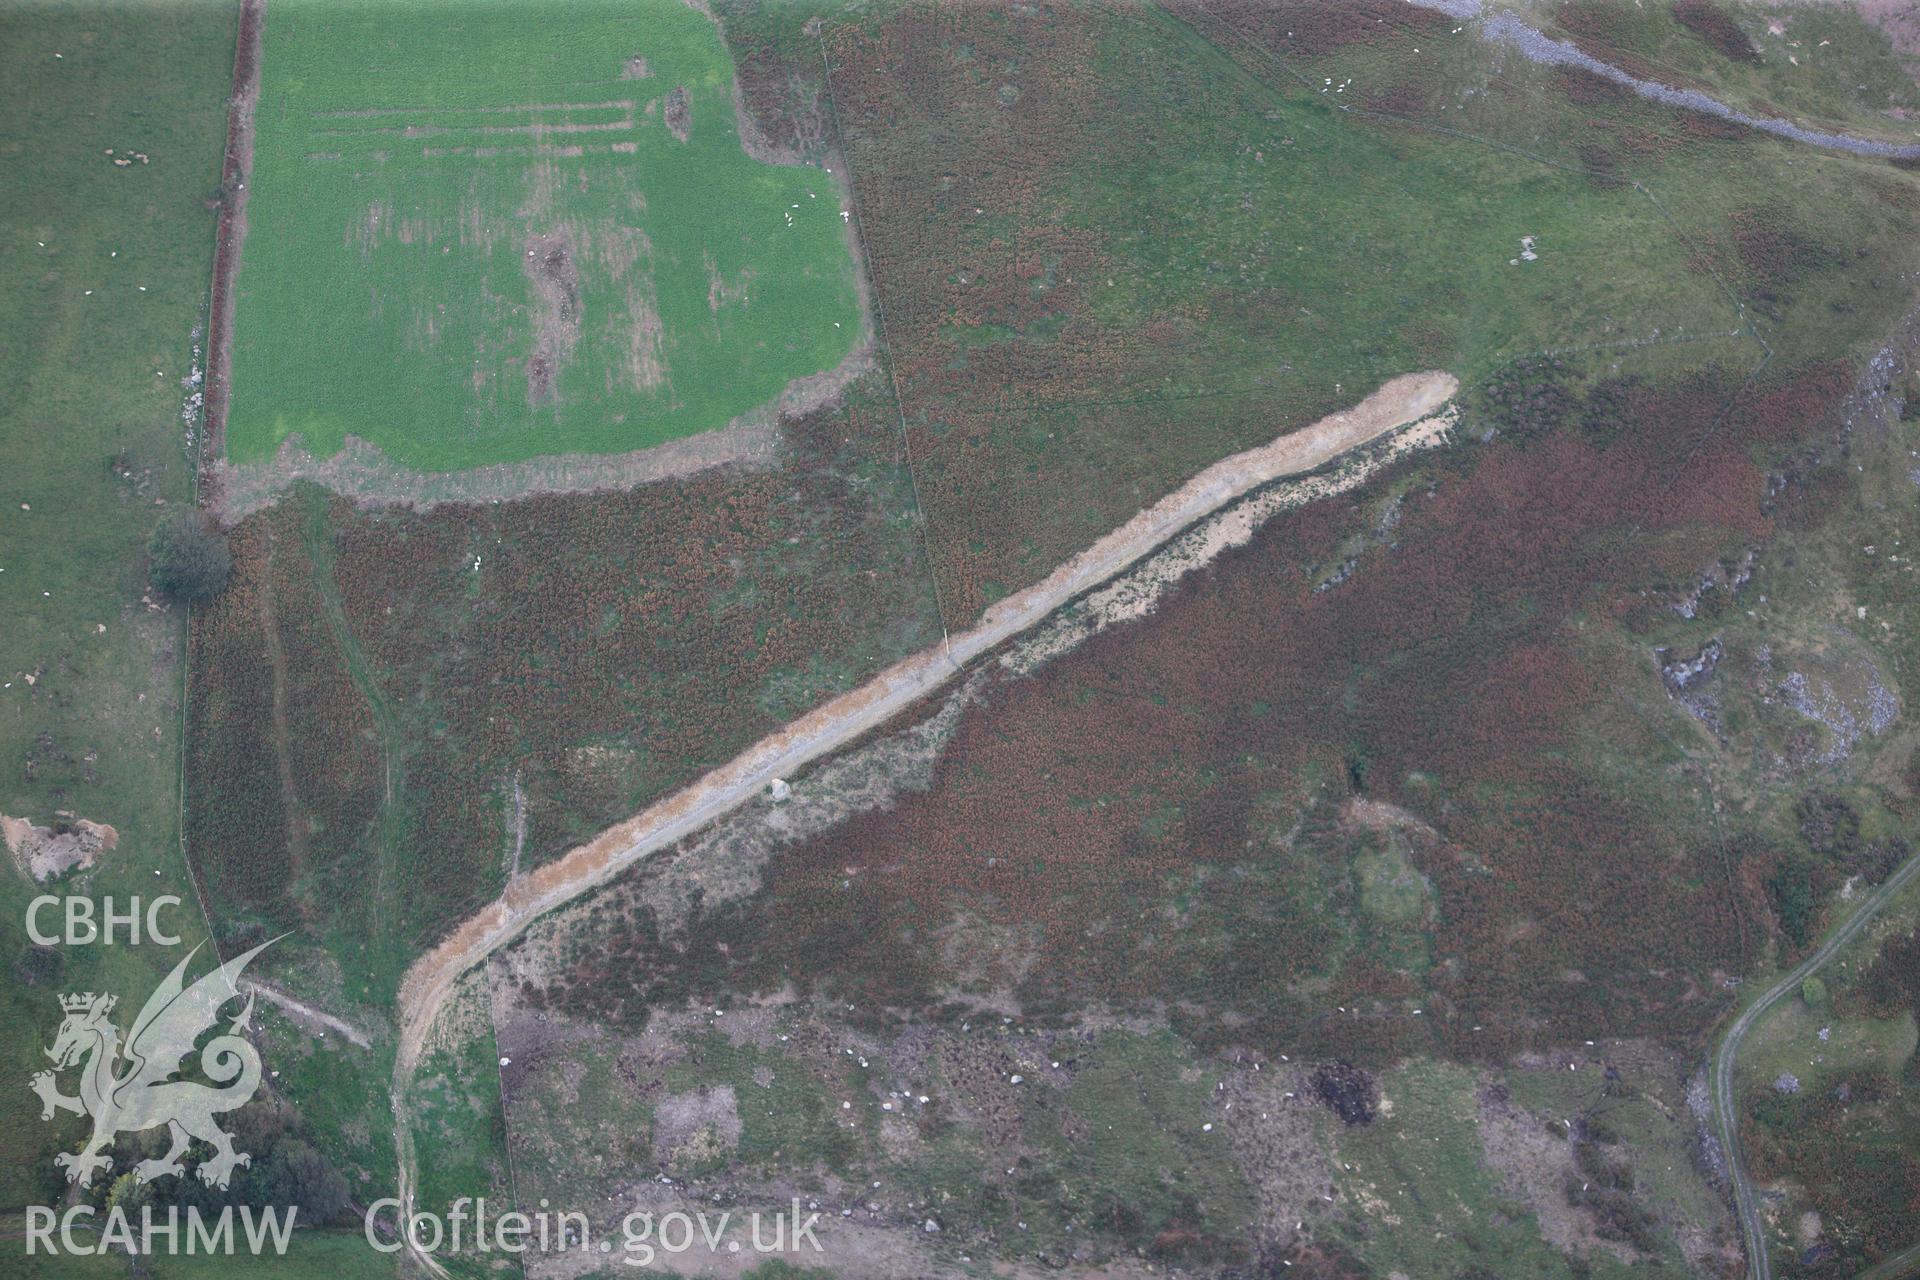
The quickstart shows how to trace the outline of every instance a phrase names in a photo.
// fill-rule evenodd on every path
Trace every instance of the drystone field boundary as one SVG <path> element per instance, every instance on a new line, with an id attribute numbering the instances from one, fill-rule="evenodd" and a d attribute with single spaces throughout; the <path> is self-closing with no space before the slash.
<path id="1" fill-rule="evenodd" d="M 499 899 L 471 916 L 409 969 L 399 991 L 399 1038 L 392 1086 L 398 1179 L 402 1203 L 410 1205 L 417 1181 L 406 1097 L 429 1030 L 458 979 L 522 933 L 533 921 L 609 881 L 642 859 L 708 825 L 810 762 L 857 740 L 959 675 L 965 664 L 1039 624 L 1062 606 L 1127 569 L 1203 519 L 1267 483 L 1319 469 L 1345 453 L 1438 413 L 1459 391 L 1459 381 L 1447 372 L 1430 371 L 1393 378 L 1359 404 L 1215 464 L 1076 555 L 1043 580 L 993 605 L 975 626 L 898 663 L 872 680 L 802 716 L 687 787 L 544 866 L 512 881 Z M 430 1254 L 408 1251 L 436 1277 L 448 1274 Z"/>
<path id="2" fill-rule="evenodd" d="M 779 779 L 880 725 L 953 677 L 965 663 L 1038 624 L 1057 608 L 1109 579 L 1197 521 L 1264 484 L 1318 468 L 1356 447 L 1436 413 L 1457 392 L 1458 381 L 1444 371 L 1395 377 L 1358 405 L 1213 465 L 1061 566 L 1045 579 L 993 605 L 975 626 L 902 661 L 863 685 L 811 711 L 665 800 L 513 882 L 499 899 L 469 918 L 411 967 L 400 988 L 401 1043 L 396 1069 L 404 1076 L 414 1063 L 427 1028 L 453 982 L 523 930 L 534 919 L 609 880 L 640 858 L 693 832 Z"/>
<path id="3" fill-rule="evenodd" d="M 223 447 L 233 340 L 234 289 L 247 228 L 247 178 L 253 168 L 254 116 L 259 88 L 259 67 L 265 0 L 242 0 L 238 21 L 227 139 L 223 155 L 214 267 L 210 299 L 203 427 L 209 444 L 202 456 L 217 457 Z"/>

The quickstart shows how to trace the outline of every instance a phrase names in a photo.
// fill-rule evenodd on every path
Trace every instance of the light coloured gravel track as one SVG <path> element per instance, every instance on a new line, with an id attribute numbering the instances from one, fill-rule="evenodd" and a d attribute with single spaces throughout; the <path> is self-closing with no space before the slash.
<path id="1" fill-rule="evenodd" d="M 1215 464 L 1069 560 L 1045 579 L 993 605 L 975 626 L 896 664 L 861 686 L 800 717 L 685 788 L 558 859 L 514 880 L 501 897 L 463 922 L 408 970 L 399 993 L 400 1030 L 393 1093 L 403 1203 L 415 1182 L 404 1101 L 427 1033 L 455 982 L 543 916 L 606 883 L 649 855 L 690 835 L 809 763 L 860 738 L 954 678 L 966 663 L 1032 627 L 1066 603 L 1118 574 L 1200 520 L 1271 481 L 1315 470 L 1342 454 L 1438 412 L 1458 391 L 1458 380 L 1443 371 L 1398 376 L 1353 407 Z M 431 1257 L 420 1261 L 439 1274 Z"/>

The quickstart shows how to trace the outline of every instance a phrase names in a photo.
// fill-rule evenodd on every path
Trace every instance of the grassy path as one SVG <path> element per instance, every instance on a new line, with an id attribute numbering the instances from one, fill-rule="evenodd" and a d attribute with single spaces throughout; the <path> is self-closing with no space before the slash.
<path id="1" fill-rule="evenodd" d="M 348 622 L 336 577 L 332 543 L 325 517 L 324 501 L 309 494 L 300 525 L 302 540 L 310 562 L 314 587 L 322 601 L 325 621 L 351 680 L 366 700 L 376 728 L 382 755 L 384 784 L 379 816 L 374 882 L 371 886 L 376 940 L 383 952 L 401 945 L 394 940 L 392 901 L 397 889 L 397 850 L 403 842 L 408 818 L 405 803 L 395 783 L 406 738 L 398 713 L 388 698 Z"/>
<path id="2" fill-rule="evenodd" d="M 1824 944 L 1745 1008 L 1726 1031 L 1709 1069 L 1714 1113 L 1726 1154 L 1737 1214 L 1748 1255 L 1750 1280 L 1772 1280 L 1771 1261 L 1755 1193 L 1744 1169 L 1740 1151 L 1734 1092 L 1735 1061 L 1743 1039 L 1770 1009 L 1830 963 L 1873 920 L 1892 897 L 1920 877 L 1920 854 L 1906 861 L 1831 934 Z M 1920 1262 L 1920 1245 L 1881 1266 Z M 1866 1274 L 1881 1280 L 1904 1273 L 1897 1268 L 1883 1275 L 1879 1267 Z"/>

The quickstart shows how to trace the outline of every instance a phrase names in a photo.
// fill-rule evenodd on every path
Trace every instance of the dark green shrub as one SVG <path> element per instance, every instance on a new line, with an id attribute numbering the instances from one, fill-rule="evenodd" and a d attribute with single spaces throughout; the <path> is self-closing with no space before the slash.
<path id="1" fill-rule="evenodd" d="M 171 599 L 188 605 L 210 599 L 224 590 L 231 574 L 232 560 L 224 534 L 198 513 L 177 513 L 156 528 L 150 540 L 151 579 L 155 587 Z"/>

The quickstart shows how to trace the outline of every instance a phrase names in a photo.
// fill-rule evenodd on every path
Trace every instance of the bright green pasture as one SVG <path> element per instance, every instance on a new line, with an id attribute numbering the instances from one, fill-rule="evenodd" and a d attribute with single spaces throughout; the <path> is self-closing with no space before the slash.
<path id="1" fill-rule="evenodd" d="M 837 178 L 818 168 L 764 164 L 743 152 L 733 104 L 733 68 L 713 22 L 679 0 L 512 5 L 479 0 L 404 6 L 349 0 L 281 0 L 267 10 L 244 252 L 238 282 L 228 455 L 237 462 L 266 459 L 293 433 L 320 456 L 359 435 L 411 467 L 446 470 L 557 453 L 627 451 L 714 428 L 773 399 L 794 378 L 834 367 L 851 349 L 861 324 Z"/>

